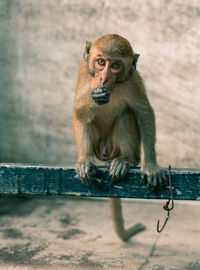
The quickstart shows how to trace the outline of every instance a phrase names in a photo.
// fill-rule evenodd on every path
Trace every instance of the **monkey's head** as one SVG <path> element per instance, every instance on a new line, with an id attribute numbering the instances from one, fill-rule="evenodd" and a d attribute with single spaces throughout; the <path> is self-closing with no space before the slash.
<path id="1" fill-rule="evenodd" d="M 116 34 L 110 34 L 101 37 L 93 43 L 87 41 L 83 57 L 84 57 L 85 61 L 88 61 L 88 67 L 89 71 L 95 78 L 95 87 L 105 88 L 111 91 L 116 82 L 122 82 L 126 80 L 128 76 L 136 70 L 136 65 L 139 55 L 134 53 L 130 44 L 126 39 Z"/>

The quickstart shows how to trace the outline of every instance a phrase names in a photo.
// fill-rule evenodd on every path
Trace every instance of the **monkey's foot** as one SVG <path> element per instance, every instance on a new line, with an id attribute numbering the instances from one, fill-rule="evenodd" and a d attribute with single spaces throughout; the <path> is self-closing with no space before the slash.
<path id="1" fill-rule="evenodd" d="M 75 166 L 75 169 L 79 178 L 80 178 L 83 183 L 89 185 L 92 177 L 95 175 L 96 171 L 96 166 L 89 161 L 85 162 L 77 162 Z"/>
<path id="2" fill-rule="evenodd" d="M 160 168 L 160 167 L 156 165 L 157 166 L 145 166 L 142 171 L 142 179 L 150 190 L 155 191 L 162 187 L 166 185 L 167 178 L 166 178 L 164 170 Z"/>
<path id="3" fill-rule="evenodd" d="M 129 169 L 132 165 L 133 164 L 127 161 L 122 161 L 118 159 L 114 159 L 109 163 L 107 164 L 107 168 L 108 167 L 110 171 L 110 175 L 112 179 L 112 182 L 115 183 L 119 182 L 128 172 Z"/>

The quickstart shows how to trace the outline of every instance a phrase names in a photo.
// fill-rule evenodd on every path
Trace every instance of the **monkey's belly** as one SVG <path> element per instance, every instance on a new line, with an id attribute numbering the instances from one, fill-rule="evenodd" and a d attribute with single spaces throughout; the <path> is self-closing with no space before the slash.
<path id="1" fill-rule="evenodd" d="M 117 155 L 119 152 L 119 147 L 118 149 L 117 145 L 113 145 L 112 141 L 109 139 L 103 139 L 99 140 L 98 144 L 95 145 L 95 153 L 97 158 L 103 161 L 107 161 L 112 159 L 117 156 Z"/>

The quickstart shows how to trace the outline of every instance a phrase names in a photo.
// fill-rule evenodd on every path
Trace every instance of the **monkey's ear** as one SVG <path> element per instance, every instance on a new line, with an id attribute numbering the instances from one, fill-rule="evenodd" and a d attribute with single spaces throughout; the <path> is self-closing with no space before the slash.
<path id="1" fill-rule="evenodd" d="M 88 59 L 89 52 L 92 45 L 92 42 L 88 41 L 85 42 L 85 47 L 83 55 L 83 59 L 86 60 Z"/>
<path id="2" fill-rule="evenodd" d="M 134 54 L 134 58 L 132 66 L 132 72 L 135 72 L 136 71 L 136 67 L 137 61 L 140 55 L 138 54 Z"/>

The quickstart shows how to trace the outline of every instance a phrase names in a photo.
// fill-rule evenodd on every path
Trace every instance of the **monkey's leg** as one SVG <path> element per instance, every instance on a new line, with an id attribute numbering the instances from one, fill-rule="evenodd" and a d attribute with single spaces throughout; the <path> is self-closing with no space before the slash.
<path id="1" fill-rule="evenodd" d="M 95 138 L 95 130 L 92 130 L 92 128 L 90 124 L 83 123 L 79 121 L 77 121 L 73 123 L 73 130 L 75 141 L 77 146 L 78 154 L 78 160 L 75 166 L 75 168 L 79 177 L 85 185 L 86 184 L 90 184 L 90 182 L 91 178 L 95 175 L 96 171 L 96 166 L 92 163 L 94 155 L 93 142 L 94 144 Z"/>
<path id="2" fill-rule="evenodd" d="M 139 223 L 131 227 L 126 230 L 124 227 L 123 213 L 122 212 L 121 199 L 119 198 L 111 198 L 109 199 L 110 205 L 112 218 L 114 226 L 115 231 L 120 239 L 124 241 L 126 241 L 133 236 L 145 230 L 146 228 L 145 226 Z"/>
<path id="3" fill-rule="evenodd" d="M 112 140 L 114 145 L 118 147 L 120 152 L 118 156 L 111 161 L 110 166 L 110 176 L 112 177 L 112 181 L 115 183 L 119 181 L 127 174 L 130 167 L 135 167 L 140 161 L 140 150 L 141 142 L 139 133 L 136 121 L 133 113 L 128 110 L 121 115 L 120 115 L 116 122 L 114 127 Z"/>

